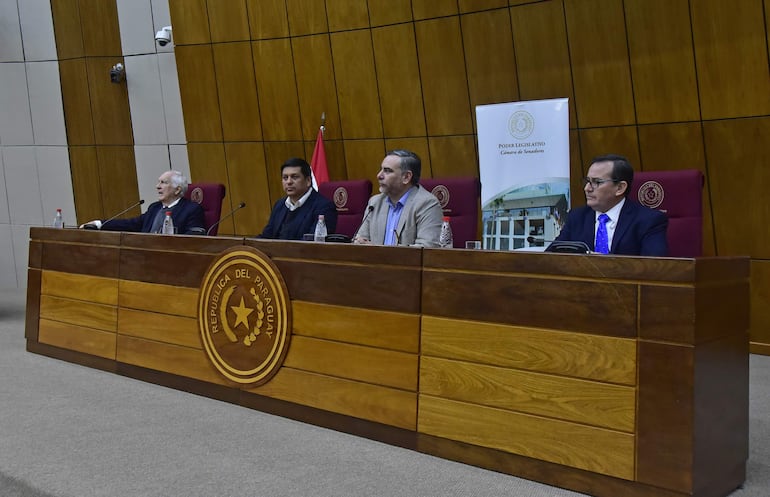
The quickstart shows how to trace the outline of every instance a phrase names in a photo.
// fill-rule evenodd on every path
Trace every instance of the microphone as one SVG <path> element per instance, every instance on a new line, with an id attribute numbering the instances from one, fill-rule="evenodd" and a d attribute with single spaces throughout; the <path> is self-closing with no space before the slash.
<path id="1" fill-rule="evenodd" d="M 544 252 L 580 254 L 587 254 L 591 252 L 589 246 L 585 243 L 581 241 L 570 241 L 548 240 L 541 238 L 537 238 L 533 236 L 528 236 L 527 239 L 528 243 L 532 244 L 537 243 L 550 243 Z"/>
<path id="2" fill-rule="evenodd" d="M 355 231 L 353 236 L 350 241 L 355 240 L 356 236 L 357 238 L 358 233 L 363 225 L 366 221 L 371 213 L 372 213 L 374 209 L 374 205 L 369 205 L 367 209 L 366 213 L 361 222 Z"/>
<path id="3" fill-rule="evenodd" d="M 534 236 L 528 236 L 527 238 L 527 242 L 531 245 L 533 245 L 537 243 L 551 243 L 555 240 L 547 240 L 543 238 L 537 238 Z"/>
<path id="4" fill-rule="evenodd" d="M 142 205 L 145 201 L 141 198 L 139 201 L 131 205 L 125 209 L 110 217 L 106 220 L 102 222 L 102 226 L 111 221 L 115 219 L 128 211 L 138 206 Z M 84 224 L 83 227 L 85 229 L 99 229 L 95 225 L 91 224 Z"/>
<path id="5" fill-rule="evenodd" d="M 241 201 L 239 205 L 238 206 L 223 217 L 220 217 L 220 219 L 211 225 L 206 232 L 207 237 L 215 227 L 219 225 L 222 221 L 230 217 L 237 211 L 246 206 L 245 202 Z"/>

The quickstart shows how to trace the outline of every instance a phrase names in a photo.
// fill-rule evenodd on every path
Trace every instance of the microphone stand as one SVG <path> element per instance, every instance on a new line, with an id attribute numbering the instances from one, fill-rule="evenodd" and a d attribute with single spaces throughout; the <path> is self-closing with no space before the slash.
<path id="1" fill-rule="evenodd" d="M 230 217 L 237 211 L 244 207 L 245 207 L 246 203 L 242 201 L 241 201 L 239 205 L 229 213 L 225 216 L 220 218 L 220 219 L 210 226 L 206 232 L 206 236 L 210 235 L 211 231 L 217 226 L 224 220 Z"/>
<path id="2" fill-rule="evenodd" d="M 137 203 L 133 204 L 116 214 L 110 217 L 106 220 L 101 223 L 102 226 L 111 221 L 122 215 L 132 209 L 141 205 L 145 202 L 142 198 Z M 85 229 L 99 229 L 95 225 L 91 224 L 84 224 L 83 227 Z"/>
<path id="3" fill-rule="evenodd" d="M 371 213 L 372 213 L 374 209 L 374 205 L 369 205 L 367 209 L 367 211 L 361 222 L 355 231 L 351 239 L 352 242 L 355 242 L 355 240 L 358 235 L 358 233 L 363 225 L 366 221 Z"/>

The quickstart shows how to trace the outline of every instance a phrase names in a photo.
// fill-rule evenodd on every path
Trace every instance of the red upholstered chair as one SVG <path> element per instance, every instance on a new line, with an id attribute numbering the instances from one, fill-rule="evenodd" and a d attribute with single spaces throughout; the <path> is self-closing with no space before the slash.
<path id="1" fill-rule="evenodd" d="M 202 207 L 204 211 L 204 226 L 207 231 L 220 219 L 222 208 L 222 203 L 225 196 L 225 185 L 218 183 L 191 183 L 188 187 L 185 197 L 189 200 L 199 203 Z M 216 235 L 218 231 L 218 225 L 211 229 L 210 235 Z"/>
<path id="2" fill-rule="evenodd" d="M 689 169 L 673 171 L 645 171 L 635 173 L 629 196 L 630 199 L 648 207 L 658 209 L 667 214 L 669 221 L 667 237 L 669 257 L 697 257 L 702 255 L 703 240 L 702 229 L 702 191 L 704 183 L 704 177 L 700 170 Z"/>
<path id="3" fill-rule="evenodd" d="M 338 216 L 337 220 L 336 233 L 352 237 L 362 222 L 367 203 L 371 195 L 372 189 L 371 180 L 360 180 L 333 181 L 322 183 L 319 187 L 319 193 L 334 202 Z"/>
<path id="4" fill-rule="evenodd" d="M 465 248 L 465 242 L 479 239 L 478 229 L 481 185 L 479 179 L 474 177 L 449 177 L 447 178 L 421 178 L 420 183 L 424 188 L 434 194 L 438 199 L 442 207 L 445 216 L 449 217 L 453 235 L 453 247 L 458 248 Z"/>

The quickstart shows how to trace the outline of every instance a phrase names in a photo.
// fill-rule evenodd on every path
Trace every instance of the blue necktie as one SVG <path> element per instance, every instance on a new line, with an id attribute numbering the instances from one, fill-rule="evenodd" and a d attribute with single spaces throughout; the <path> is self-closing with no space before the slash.
<path id="1" fill-rule="evenodd" d="M 595 248 L 595 252 L 603 254 L 608 254 L 609 252 L 608 236 L 606 224 L 610 219 L 607 214 L 601 214 L 598 218 L 599 223 L 596 235 Z"/>

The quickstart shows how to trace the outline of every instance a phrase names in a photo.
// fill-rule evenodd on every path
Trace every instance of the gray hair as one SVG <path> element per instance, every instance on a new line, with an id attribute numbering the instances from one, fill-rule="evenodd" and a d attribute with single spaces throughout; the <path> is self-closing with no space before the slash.
<path id="1" fill-rule="evenodd" d="M 176 170 L 172 170 L 170 180 L 171 185 L 176 189 L 177 187 L 181 188 L 180 193 L 180 197 L 185 195 L 187 191 L 189 184 L 188 180 L 184 174 Z"/>
<path id="2" fill-rule="evenodd" d="M 396 149 L 386 153 L 386 156 L 394 156 L 399 157 L 402 173 L 411 172 L 412 174 L 411 184 L 418 186 L 421 175 L 421 161 L 418 155 L 411 151 L 403 149 Z"/>

